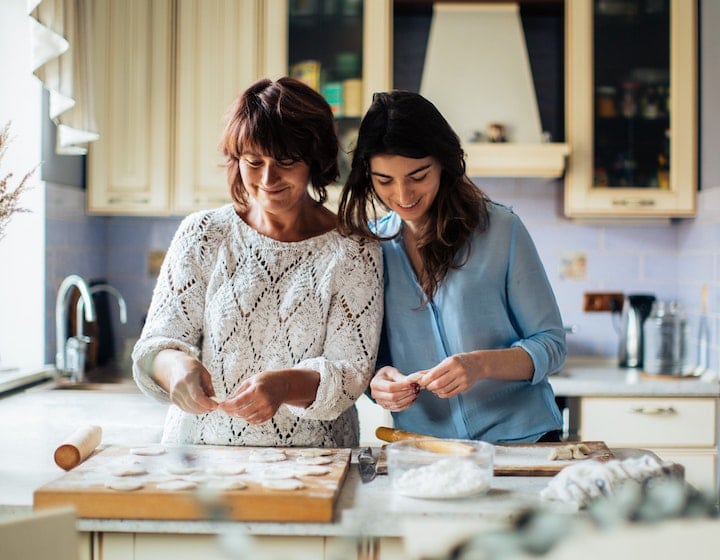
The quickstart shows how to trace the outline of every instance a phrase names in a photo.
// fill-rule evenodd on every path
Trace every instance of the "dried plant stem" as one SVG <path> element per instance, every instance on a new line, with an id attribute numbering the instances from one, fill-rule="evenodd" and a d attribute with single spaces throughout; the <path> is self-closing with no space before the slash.
<path id="1" fill-rule="evenodd" d="M 16 213 L 27 212 L 28 210 L 19 206 L 20 198 L 23 193 L 30 188 L 28 185 L 28 179 L 35 173 L 36 168 L 24 175 L 22 179 L 16 187 L 11 189 L 10 180 L 13 176 L 12 172 L 0 177 L 0 239 L 3 238 L 5 229 L 12 215 Z M 0 133 L 0 167 L 8 148 L 10 137 L 10 123 L 7 123 Z"/>

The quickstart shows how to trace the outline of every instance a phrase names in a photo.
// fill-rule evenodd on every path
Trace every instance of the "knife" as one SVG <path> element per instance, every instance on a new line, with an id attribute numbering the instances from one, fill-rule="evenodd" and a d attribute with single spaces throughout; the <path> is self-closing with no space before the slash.
<path id="1" fill-rule="evenodd" d="M 375 478 L 377 473 L 376 468 L 377 462 L 377 458 L 373 456 L 371 447 L 365 447 L 367 448 L 362 448 L 358 456 L 358 460 L 359 470 L 362 482 L 366 483 L 371 481 Z"/>

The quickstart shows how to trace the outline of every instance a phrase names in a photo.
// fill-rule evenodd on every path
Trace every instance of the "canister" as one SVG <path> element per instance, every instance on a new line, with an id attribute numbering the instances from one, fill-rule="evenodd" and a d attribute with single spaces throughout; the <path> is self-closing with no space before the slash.
<path id="1" fill-rule="evenodd" d="M 644 350 L 643 363 L 643 368 L 646 373 L 656 375 L 684 375 L 687 364 L 688 326 L 684 310 L 681 304 L 676 301 L 664 301 L 656 300 L 650 313 L 643 325 Z"/>

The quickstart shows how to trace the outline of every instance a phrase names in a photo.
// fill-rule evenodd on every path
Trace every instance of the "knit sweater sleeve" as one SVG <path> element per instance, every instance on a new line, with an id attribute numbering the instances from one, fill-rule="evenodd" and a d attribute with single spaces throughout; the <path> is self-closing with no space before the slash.
<path id="1" fill-rule="evenodd" d="M 146 394 L 159 400 L 167 402 L 169 398 L 167 391 L 157 384 L 151 376 L 154 357 L 163 349 L 176 349 L 198 357 L 203 325 L 203 315 L 206 287 L 202 263 L 211 249 L 210 220 L 206 214 L 196 213 L 185 218 L 176 232 L 165 256 L 153 294 L 146 321 L 140 337 L 133 350 L 133 376 L 140 389 Z"/>
<path id="2" fill-rule="evenodd" d="M 374 373 L 383 315 L 382 266 L 382 252 L 378 243 L 352 240 L 351 250 L 344 260 L 343 273 L 336 276 L 336 282 L 326 327 L 326 335 L 323 355 L 306 359 L 297 364 L 296 368 L 307 368 L 320 372 L 320 381 L 314 402 L 306 408 L 287 405 L 290 411 L 301 418 L 317 420 L 333 420 L 354 404 L 366 389 Z"/>

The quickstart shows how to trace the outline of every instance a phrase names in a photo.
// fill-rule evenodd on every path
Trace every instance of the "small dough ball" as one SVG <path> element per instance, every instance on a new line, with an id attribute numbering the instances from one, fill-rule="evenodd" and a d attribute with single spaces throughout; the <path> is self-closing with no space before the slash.
<path id="1" fill-rule="evenodd" d="M 572 449 L 568 446 L 559 446 L 557 447 L 553 447 L 548 457 L 548 459 L 552 461 L 559 460 L 570 460 L 573 458 L 573 454 Z"/>

